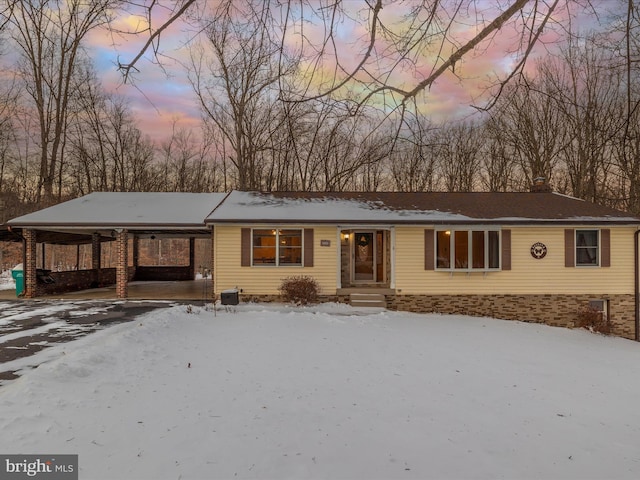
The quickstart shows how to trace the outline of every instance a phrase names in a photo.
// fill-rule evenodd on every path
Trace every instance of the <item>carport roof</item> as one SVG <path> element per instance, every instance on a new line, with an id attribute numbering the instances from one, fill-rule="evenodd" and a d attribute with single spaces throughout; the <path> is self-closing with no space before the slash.
<path id="1" fill-rule="evenodd" d="M 188 193 L 166 192 L 97 192 L 10 220 L 7 224 L 12 227 L 57 229 L 64 228 L 87 228 L 170 229 L 205 228 L 204 220 L 225 197 L 227 193 Z"/>

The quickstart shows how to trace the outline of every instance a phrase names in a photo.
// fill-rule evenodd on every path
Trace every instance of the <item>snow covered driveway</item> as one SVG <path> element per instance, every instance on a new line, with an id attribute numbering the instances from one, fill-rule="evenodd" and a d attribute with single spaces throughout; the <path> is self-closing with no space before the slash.
<path id="1" fill-rule="evenodd" d="M 150 312 L 129 323 L 113 326 L 75 341 L 51 347 L 48 361 L 0 389 L 0 450 L 6 453 L 79 453 L 80 479 L 348 478 L 353 479 L 534 479 L 637 478 L 640 471 L 640 346 L 631 341 L 541 325 L 457 316 L 422 315 L 383 311 L 366 313 L 331 304 L 307 309 L 245 304 L 230 312 L 182 306 Z"/>
<path id="2" fill-rule="evenodd" d="M 32 357 L 52 345 L 73 340 L 111 324 L 132 320 L 135 316 L 156 308 L 167 308 L 173 304 L 166 302 L 154 302 L 94 301 L 86 300 L 72 301 L 38 300 L 24 301 L 0 301 L 0 385 L 6 381 L 16 378 L 16 371 L 23 371 L 42 362 L 47 352 L 41 354 L 36 358 Z"/>

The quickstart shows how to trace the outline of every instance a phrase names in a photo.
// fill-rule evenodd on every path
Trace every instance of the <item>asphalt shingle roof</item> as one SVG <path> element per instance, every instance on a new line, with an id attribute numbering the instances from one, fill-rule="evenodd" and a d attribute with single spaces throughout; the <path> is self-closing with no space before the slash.
<path id="1" fill-rule="evenodd" d="M 252 222 L 271 222 L 275 221 L 289 223 L 313 222 L 330 223 L 480 223 L 566 223 L 640 223 L 640 219 L 624 212 L 556 193 L 511 193 L 489 192 L 456 193 L 434 192 L 282 192 L 262 193 L 233 191 L 207 218 L 207 223 Z"/>

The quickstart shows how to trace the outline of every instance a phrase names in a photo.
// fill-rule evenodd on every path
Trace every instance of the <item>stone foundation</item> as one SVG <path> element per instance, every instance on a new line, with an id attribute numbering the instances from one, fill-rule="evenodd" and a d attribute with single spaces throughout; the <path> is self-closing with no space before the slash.
<path id="1" fill-rule="evenodd" d="M 609 301 L 609 317 L 613 335 L 629 339 L 635 339 L 634 295 L 505 295 L 386 295 L 388 309 L 421 313 L 459 314 L 538 323 L 567 328 L 575 328 L 578 324 L 580 311 L 588 306 L 590 300 L 600 299 Z M 240 302 L 278 302 L 283 300 L 279 295 L 240 295 Z M 349 303 L 349 295 L 325 295 L 320 297 L 319 301 Z"/>
<path id="2" fill-rule="evenodd" d="M 261 303 L 284 302 L 284 301 L 281 295 L 245 294 L 241 293 L 240 292 L 239 297 L 240 303 L 248 303 L 252 302 L 257 303 Z M 331 296 L 327 295 L 319 295 L 318 299 L 318 303 L 332 302 L 349 303 L 349 297 L 339 297 L 335 295 Z M 215 299 L 219 299 L 219 295 L 217 295 Z"/>
<path id="3" fill-rule="evenodd" d="M 484 316 L 502 319 L 541 323 L 553 326 L 572 328 L 577 326 L 580 311 L 589 305 L 589 300 L 600 299 L 609 301 L 609 320 L 612 326 L 612 334 L 629 339 L 635 339 L 634 295 L 502 295 L 495 295 L 399 295 L 386 297 L 389 309 L 425 313 L 461 314 L 475 316 Z"/>

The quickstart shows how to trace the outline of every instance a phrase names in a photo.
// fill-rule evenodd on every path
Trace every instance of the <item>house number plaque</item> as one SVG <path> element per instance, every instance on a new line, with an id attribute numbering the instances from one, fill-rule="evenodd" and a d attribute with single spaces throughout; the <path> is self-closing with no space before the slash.
<path id="1" fill-rule="evenodd" d="M 331 245 L 331 241 L 330 240 L 326 240 L 322 239 L 320 242 L 320 245 L 323 247 L 329 247 Z"/>
<path id="2" fill-rule="evenodd" d="M 540 242 L 539 242 L 532 244 L 530 251 L 533 258 L 537 259 L 541 259 L 545 257 L 547 253 L 547 249 L 546 245 Z"/>

